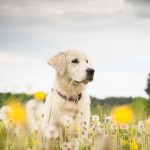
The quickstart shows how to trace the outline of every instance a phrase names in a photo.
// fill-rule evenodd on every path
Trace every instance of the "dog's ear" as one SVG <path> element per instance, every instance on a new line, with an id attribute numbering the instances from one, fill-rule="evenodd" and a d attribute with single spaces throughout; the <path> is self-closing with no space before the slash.
<path id="1" fill-rule="evenodd" d="M 54 66 L 54 70 L 55 68 L 57 72 L 61 75 L 63 75 L 65 73 L 66 67 L 66 60 L 65 53 L 63 52 L 61 52 L 59 53 L 48 60 L 48 64 L 52 66 L 53 68 Z"/>

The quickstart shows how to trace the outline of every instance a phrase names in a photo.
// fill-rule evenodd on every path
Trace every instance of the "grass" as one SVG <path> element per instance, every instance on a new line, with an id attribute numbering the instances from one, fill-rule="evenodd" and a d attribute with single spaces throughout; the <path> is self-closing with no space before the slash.
<path id="1" fill-rule="evenodd" d="M 150 142 L 149 125 L 147 121 L 143 121 L 135 123 L 129 124 L 123 124 L 117 125 L 113 123 L 111 119 L 107 119 L 108 116 L 104 117 L 101 122 L 99 121 L 98 117 L 94 119 L 91 120 L 91 124 L 89 128 L 87 129 L 83 126 L 76 127 L 74 135 L 69 132 L 70 124 L 66 125 L 66 128 L 64 136 L 60 130 L 58 138 L 54 139 L 48 139 L 44 137 L 40 131 L 33 131 L 31 132 L 20 126 L 21 127 L 11 124 L 12 125 L 6 127 L 6 126 L 1 120 L 0 125 L 0 149 L 3 150 L 25 150 L 30 149 L 37 150 L 52 149 L 61 150 L 62 147 L 63 149 L 64 150 L 74 150 L 72 149 L 78 150 L 78 149 L 82 150 L 86 150 L 95 149 L 93 150 L 107 149 L 106 146 L 110 146 L 109 147 L 110 150 L 149 150 L 150 148 Z M 100 147 L 104 146 L 105 147 L 101 148 Z M 109 143 L 109 145 L 106 144 Z"/>
<path id="2" fill-rule="evenodd" d="M 16 111 L 14 111 L 11 119 L 6 121 L 0 121 L 0 150 L 61 150 L 150 150 L 150 122 L 148 111 L 144 112 L 148 109 L 145 101 L 140 100 L 136 100 L 135 102 L 127 105 L 115 106 L 107 105 L 107 107 L 102 105 L 95 105 L 91 107 L 92 115 L 90 121 L 90 125 L 88 128 L 85 124 L 79 125 L 78 122 L 73 124 L 70 117 L 65 117 L 64 122 L 65 131 L 61 131 L 61 129 L 57 130 L 55 128 L 51 128 L 46 132 L 51 133 L 51 137 L 47 138 L 44 136 L 40 130 L 30 131 L 27 129 L 26 125 L 22 123 L 22 116 L 20 119 L 17 114 L 23 113 L 21 106 L 17 104 L 18 108 L 16 110 L 16 105 L 12 104 Z M 71 132 L 74 127 L 74 133 Z"/>

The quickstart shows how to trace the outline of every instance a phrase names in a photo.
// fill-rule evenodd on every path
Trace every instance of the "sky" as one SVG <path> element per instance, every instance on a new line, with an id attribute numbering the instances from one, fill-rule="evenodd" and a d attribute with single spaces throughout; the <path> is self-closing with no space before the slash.
<path id="1" fill-rule="evenodd" d="M 150 0 L 68 0 L 0 0 L 0 92 L 5 92 L 9 91 L 14 92 L 32 92 L 41 90 L 47 92 L 51 90 L 54 80 L 55 70 L 47 64 L 47 60 L 55 54 L 66 49 L 78 49 L 86 52 L 92 62 L 95 69 L 95 76 L 93 82 L 89 83 L 88 88 L 89 94 L 100 98 L 103 98 L 113 96 L 140 96 L 147 97 L 147 96 L 143 89 L 146 87 L 146 80 L 150 71 Z"/>

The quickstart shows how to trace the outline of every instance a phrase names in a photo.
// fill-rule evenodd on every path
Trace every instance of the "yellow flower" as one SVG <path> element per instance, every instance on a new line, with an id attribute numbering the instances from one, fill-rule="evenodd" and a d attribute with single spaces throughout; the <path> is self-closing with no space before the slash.
<path id="1" fill-rule="evenodd" d="M 38 91 L 40 92 L 36 92 L 34 95 L 34 97 L 36 100 L 43 101 L 44 101 L 46 97 L 46 94 L 44 92 Z"/>
<path id="2" fill-rule="evenodd" d="M 79 125 L 76 124 L 75 127 L 75 131 L 78 133 L 80 133 L 81 129 Z"/>
<path id="3" fill-rule="evenodd" d="M 131 150 L 139 150 L 139 147 L 137 142 L 135 141 L 137 140 L 132 140 L 131 145 Z"/>
<path id="4" fill-rule="evenodd" d="M 10 103 L 9 101 L 7 105 L 11 108 L 10 109 L 7 113 L 7 115 L 9 119 L 10 120 L 14 123 L 18 123 L 22 124 L 26 123 L 26 114 L 24 106 L 22 106 L 20 102 L 18 102 L 15 100 L 11 100 Z"/>
<path id="5" fill-rule="evenodd" d="M 123 140 L 122 143 L 124 145 L 128 145 L 129 143 L 129 141 L 127 140 Z"/>
<path id="6" fill-rule="evenodd" d="M 122 106 L 116 108 L 112 110 L 112 117 L 114 122 L 120 125 L 121 124 L 126 124 L 127 122 L 127 124 L 132 122 L 134 118 L 133 110 L 128 106 L 126 105 Z"/>
<path id="7" fill-rule="evenodd" d="M 96 120 L 94 122 L 93 120 L 93 125 L 95 125 L 99 126 L 100 124 L 100 122 Z"/>
<path id="8" fill-rule="evenodd" d="M 40 144 L 39 140 L 35 139 L 34 141 L 33 139 L 33 144 L 35 145 L 39 145 Z"/>

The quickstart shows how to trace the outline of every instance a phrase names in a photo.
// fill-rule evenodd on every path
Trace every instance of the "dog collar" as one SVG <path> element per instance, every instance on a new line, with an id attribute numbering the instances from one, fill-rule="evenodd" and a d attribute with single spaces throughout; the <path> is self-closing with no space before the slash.
<path id="1" fill-rule="evenodd" d="M 77 104 L 80 99 L 81 99 L 82 95 L 82 93 L 81 93 L 76 96 L 72 96 L 68 97 L 57 90 L 56 89 L 57 94 L 62 98 L 69 101 L 73 101 Z M 52 89 L 52 91 L 53 91 L 53 90 Z"/>

